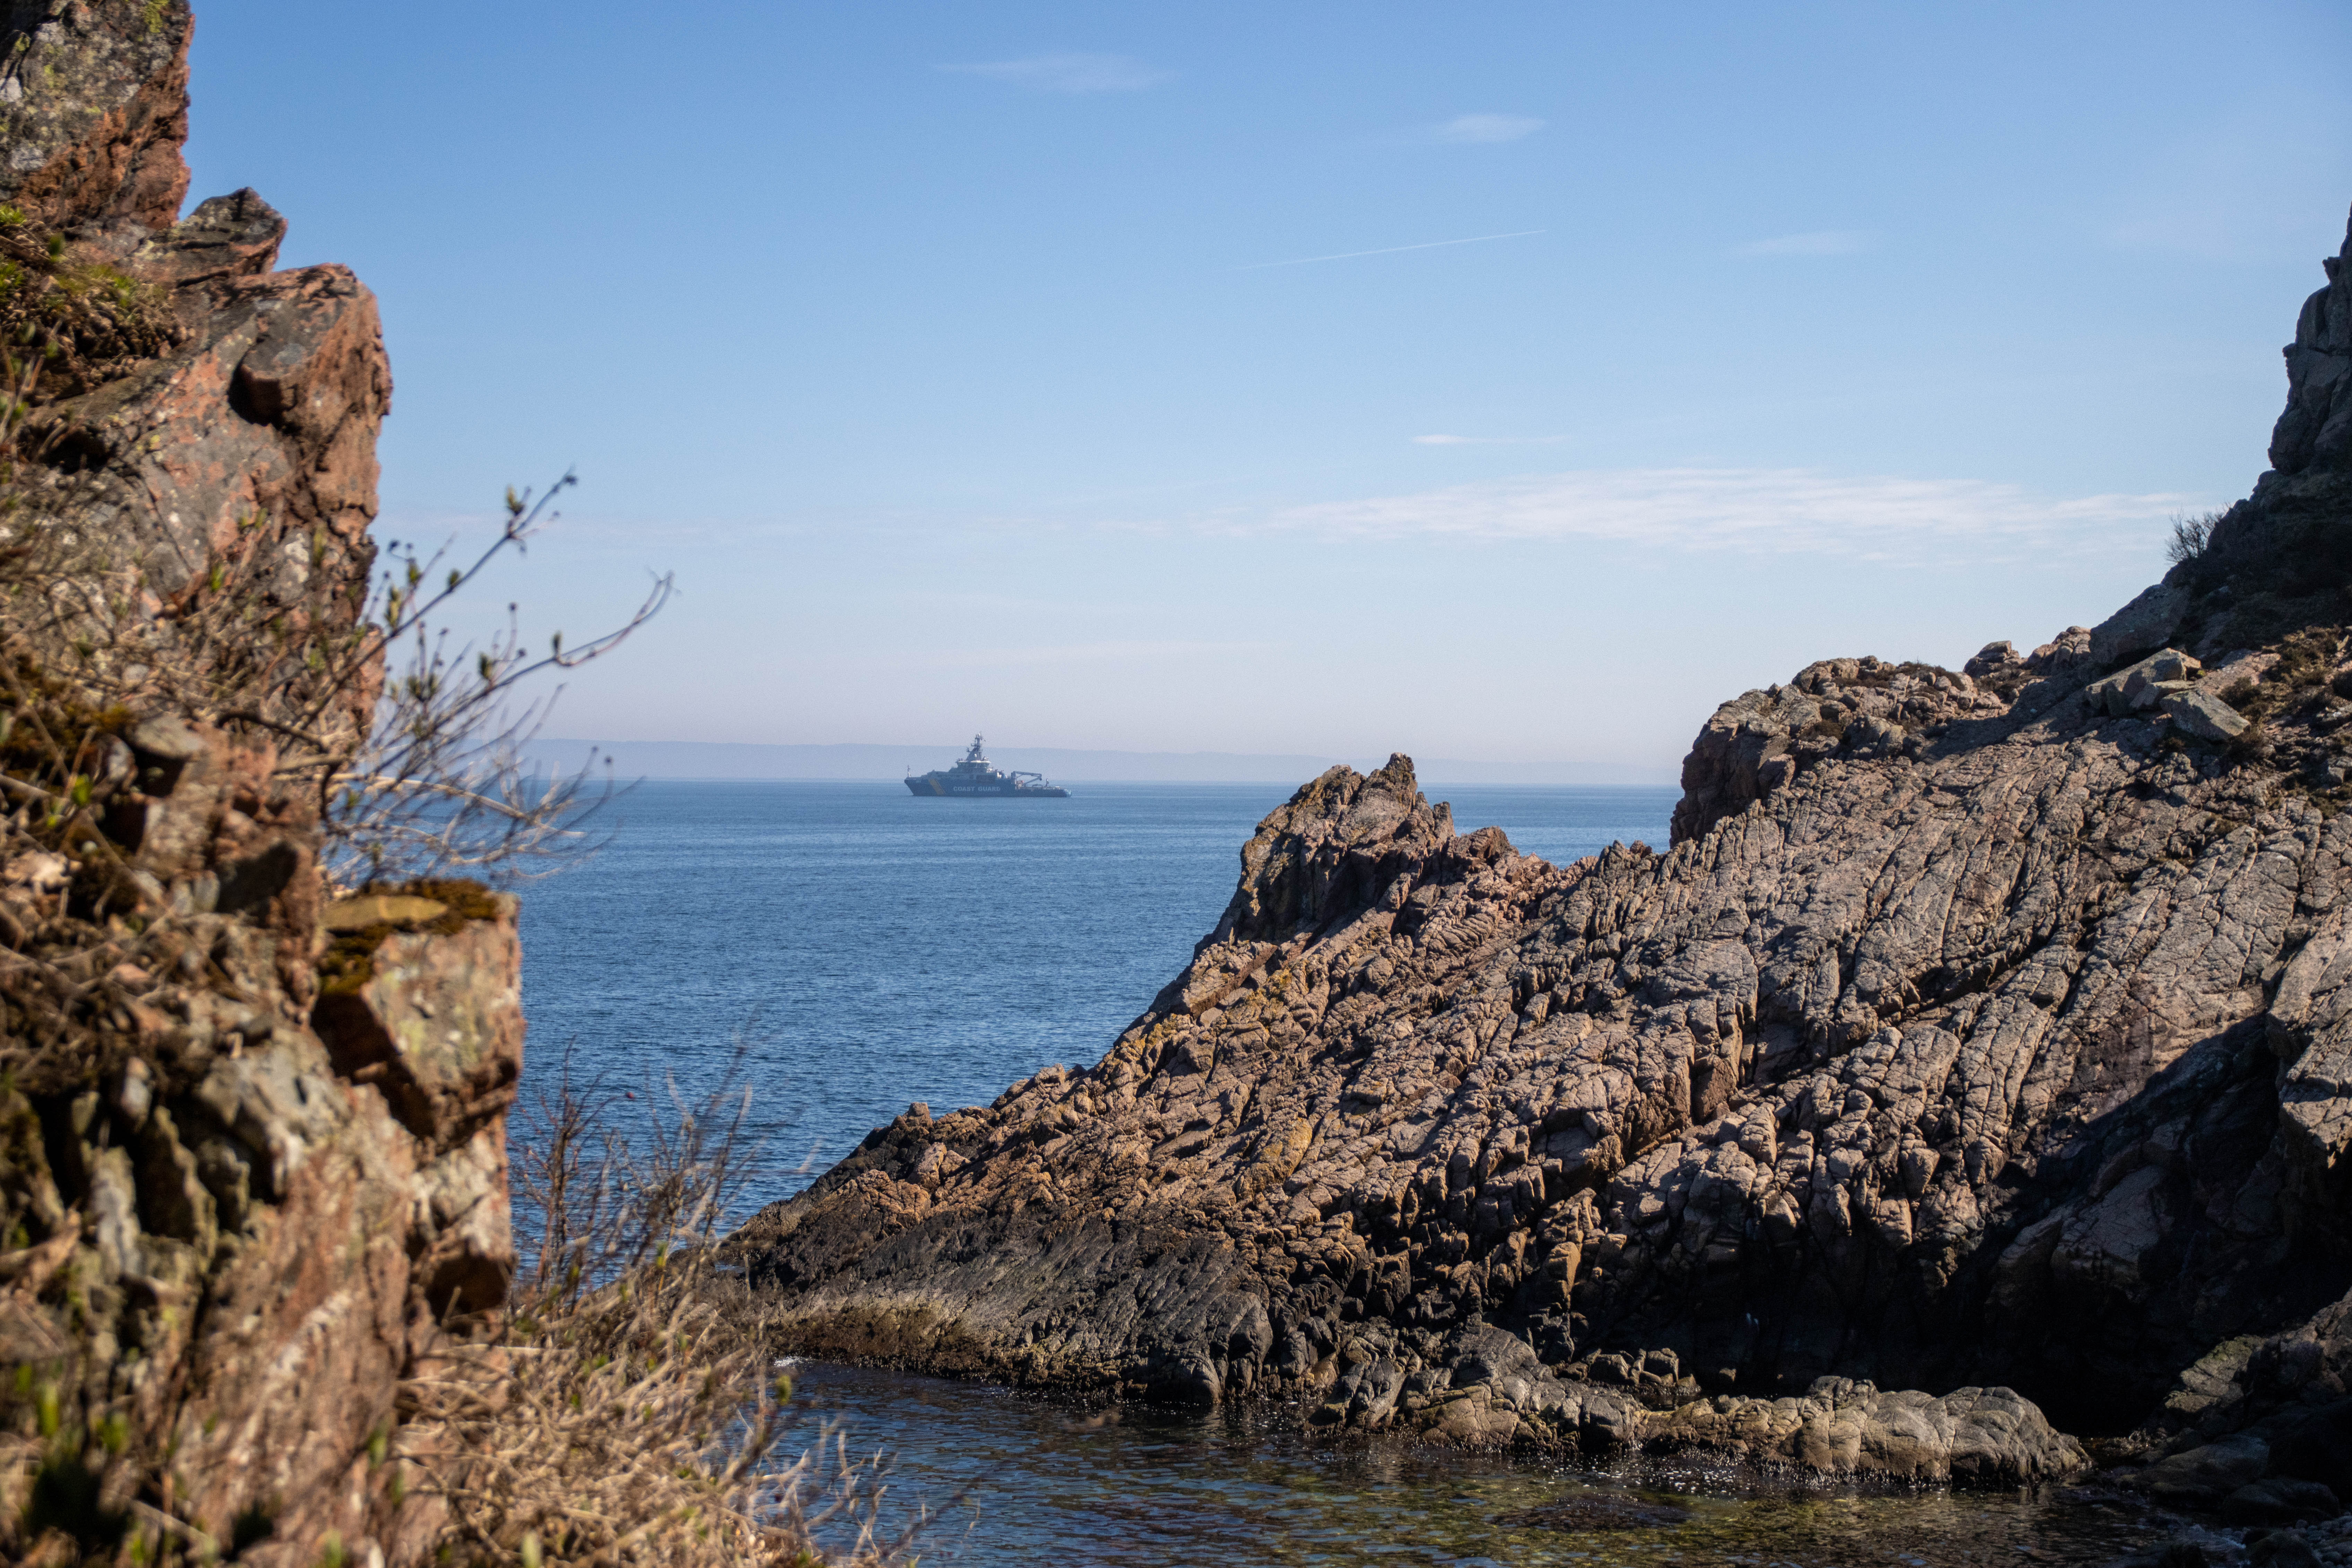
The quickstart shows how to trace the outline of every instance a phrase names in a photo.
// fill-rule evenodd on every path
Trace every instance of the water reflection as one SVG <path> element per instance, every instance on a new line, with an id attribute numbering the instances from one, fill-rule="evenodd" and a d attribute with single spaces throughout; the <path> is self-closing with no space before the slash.
<path id="1" fill-rule="evenodd" d="M 1090 1413 L 993 1387 L 860 1369 L 810 1365 L 798 1370 L 813 1405 L 845 1427 L 853 1449 L 890 1451 L 892 1481 L 886 1511 L 903 1522 L 918 1506 L 943 1511 L 922 1537 L 924 1562 L 1130 1565 L 1360 1564 L 1607 1568 L 1612 1564 L 1939 1568 L 1960 1564 L 2103 1563 L 2179 1533 L 2182 1522 L 2130 1500 L 2068 1488 L 2025 1493 L 1881 1492 L 1784 1487 L 1759 1489 L 1725 1472 L 1671 1466 L 1603 1473 L 1418 1443 L 1360 1438 L 1334 1442 L 1291 1427 L 1277 1412 L 1224 1411 L 1201 1415 L 1134 1406 Z"/>

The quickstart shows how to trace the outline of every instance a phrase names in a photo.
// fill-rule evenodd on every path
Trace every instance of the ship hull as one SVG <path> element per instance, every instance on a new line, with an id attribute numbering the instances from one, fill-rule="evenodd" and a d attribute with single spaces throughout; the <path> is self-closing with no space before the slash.
<path id="1" fill-rule="evenodd" d="M 918 796 L 975 798 L 1068 798 L 1068 791 L 1058 786 L 1012 786 L 992 782 L 975 785 L 950 779 L 943 773 L 905 778 L 904 782 L 911 794 Z"/>

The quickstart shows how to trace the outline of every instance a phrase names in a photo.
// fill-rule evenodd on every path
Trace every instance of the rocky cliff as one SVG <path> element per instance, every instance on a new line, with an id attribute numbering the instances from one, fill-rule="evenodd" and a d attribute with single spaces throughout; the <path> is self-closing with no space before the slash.
<path id="1" fill-rule="evenodd" d="M 381 664 L 349 662 L 373 556 L 374 441 L 391 391 L 373 296 L 341 268 L 272 270 L 285 223 L 250 190 L 205 201 L 183 220 L 190 18 L 183 0 L 16 0 L 0 14 L 0 316 L 23 403 L 0 480 L 0 585 L 9 596 L 0 698 L 0 1555 L 52 1562 L 238 1554 L 239 1562 L 416 1561 L 436 1521 L 399 1480 L 397 1384 L 441 1349 L 446 1311 L 496 1307 L 509 1271 L 503 1113 L 520 1064 L 521 1026 L 512 902 L 457 885 L 391 907 L 334 902 L 320 871 L 321 759 L 351 753 L 374 705 Z"/>
<path id="2" fill-rule="evenodd" d="M 1687 1447 L 1918 1476 L 2031 1477 L 2081 1466 L 2074 1432 L 2136 1435 L 2112 1457 L 2144 1461 L 2269 1422 L 2282 1484 L 2345 1486 L 2352 1415 L 2342 1377 L 2352 1095 L 2352 239 L 2299 323 L 2271 470 L 2193 555 L 2115 616 L 2031 652 L 1992 645 L 1961 669 L 1830 658 L 1723 706 L 1698 735 L 1666 849 L 1634 844 L 1562 868 L 1518 854 L 1496 829 L 1461 835 L 1400 756 L 1369 777 L 1335 768 L 1259 825 L 1229 910 L 1189 965 L 1095 1066 L 1016 1083 L 990 1108 L 900 1117 L 799 1197 L 761 1213 L 736 1243 L 809 1348 L 1036 1383 L 1204 1402 L 1249 1395 L 1302 1400 L 1317 1422 L 1590 1446 Z"/>

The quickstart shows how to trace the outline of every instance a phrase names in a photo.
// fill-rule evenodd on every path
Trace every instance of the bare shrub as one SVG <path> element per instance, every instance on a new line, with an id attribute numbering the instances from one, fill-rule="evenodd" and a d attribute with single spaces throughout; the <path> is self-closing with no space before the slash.
<path id="1" fill-rule="evenodd" d="M 143 547 L 143 555 L 43 513 L 45 500 L 82 511 L 46 458 L 70 433 L 55 426 L 47 401 L 169 343 L 168 318 L 146 289 L 96 267 L 66 265 L 54 236 L 44 237 L 10 209 L 0 207 L 0 331 L 23 350 L 0 361 L 0 700 L 17 718 L 68 690 L 84 712 L 57 735 L 36 728 L 5 760 L 98 784 L 90 749 L 137 720 L 163 716 L 267 733 L 278 750 L 278 776 L 315 787 L 331 876 L 346 884 L 449 875 L 506 881 L 548 868 L 548 858 L 583 844 L 583 824 L 612 794 L 593 765 L 574 774 L 538 774 L 520 759 L 553 700 L 522 697 L 533 679 L 578 668 L 616 647 L 667 604 L 673 580 L 658 576 L 636 611 L 614 631 L 567 647 L 559 633 L 539 652 L 526 646 L 514 622 L 479 646 L 452 637 L 445 616 L 499 557 L 521 553 L 559 518 L 551 502 L 577 481 L 568 473 L 541 495 L 509 490 L 499 533 L 468 561 L 392 542 L 366 574 L 322 531 L 279 549 L 254 547 L 272 533 L 259 514 L 241 520 L 236 546 L 202 562 L 181 559 L 169 540 Z"/>
<path id="2" fill-rule="evenodd" d="M 634 1130 L 614 1122 L 621 1096 L 572 1081 L 569 1063 L 525 1112 L 516 1182 L 540 1229 L 507 1310 L 458 1327 L 461 1342 L 403 1389 L 407 1420 L 396 1446 L 407 1489 L 446 1500 L 454 1559 L 493 1563 L 810 1564 L 826 1561 L 815 1540 L 825 1530 L 849 1538 L 846 1559 L 866 1564 L 904 1562 L 922 1518 L 892 1540 L 881 1535 L 882 1473 L 877 1460 L 853 1460 L 841 1431 L 820 1428 L 804 1452 L 782 1458 L 796 1418 L 791 1378 L 776 1375 L 777 1350 L 717 1258 L 715 1242 L 755 1162 L 743 1131 L 748 1092 L 724 1087 L 696 1106 L 669 1095 L 675 1120 L 649 1116 Z"/>
<path id="3" fill-rule="evenodd" d="M 325 775 L 331 873 L 348 882 L 375 882 L 450 875 L 510 879 L 551 868 L 551 858 L 583 847 L 584 822 L 613 796 L 609 778 L 599 783 L 592 764 L 572 774 L 541 774 L 525 765 L 520 753 L 547 715 L 548 700 L 516 703 L 520 685 L 548 671 L 575 669 L 614 649 L 664 607 L 673 579 L 658 577 L 637 610 L 619 628 L 567 649 L 558 632 L 542 656 L 529 652 L 513 621 L 486 646 L 453 645 L 436 617 L 501 554 L 521 551 L 557 517 L 550 503 L 576 479 L 569 473 L 540 497 L 508 490 L 501 534 L 467 565 L 448 568 L 445 552 L 424 559 L 411 547 L 391 544 L 359 652 L 372 658 L 406 650 L 386 676 L 383 696 L 362 749 L 329 763 Z"/>
<path id="4" fill-rule="evenodd" d="M 502 553 L 520 552 L 556 518 L 549 501 L 572 482 L 569 474 L 541 498 L 509 493 L 499 535 L 462 567 L 393 545 L 371 584 L 322 533 L 310 536 L 307 566 L 282 549 L 231 548 L 208 564 L 126 555 L 127 544 L 99 534 L 44 458 L 58 432 L 44 421 L 53 363 L 38 339 L 0 357 L 0 865 L 14 868 L 0 898 L 0 1066 L 30 1085 L 79 1073 L 89 1027 L 127 999 L 113 976 L 167 974 L 189 952 L 191 919 L 210 908 L 143 869 L 136 849 L 143 784 L 128 742 L 146 721 L 184 721 L 272 740 L 275 789 L 316 794 L 327 875 L 341 884 L 450 875 L 506 881 L 552 866 L 550 857 L 586 846 L 583 824 L 614 792 L 588 768 L 572 776 L 534 774 L 519 759 L 547 708 L 519 694 L 524 683 L 608 653 L 666 604 L 671 581 L 657 578 L 637 612 L 615 631 L 585 643 L 529 651 L 512 629 L 479 647 L 454 642 L 440 623 L 452 603 Z M 0 213 L 0 256 L 11 234 Z"/>
<path id="5" fill-rule="evenodd" d="M 2180 565 L 2201 559 L 2210 545 L 2213 527 L 2223 515 L 2220 510 L 2211 510 L 2199 515 L 2175 514 L 2171 520 L 2169 535 L 2166 546 L 2166 556 L 2170 564 Z"/>

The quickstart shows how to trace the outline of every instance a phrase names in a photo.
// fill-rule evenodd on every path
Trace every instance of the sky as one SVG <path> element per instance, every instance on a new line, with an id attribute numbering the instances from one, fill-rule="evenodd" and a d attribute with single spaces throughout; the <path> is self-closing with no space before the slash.
<path id="1" fill-rule="evenodd" d="M 283 265 L 348 264 L 379 296 L 397 391 L 383 433 L 381 539 L 477 542 L 504 489 L 577 472 L 560 522 L 466 609 L 461 630 L 486 632 L 513 601 L 527 636 L 583 641 L 671 573 L 677 598 L 624 649 L 571 676 L 548 733 L 610 740 L 950 745 L 979 729 L 996 745 L 1485 758 L 1569 782 L 1667 779 L 1715 704 L 1832 656 L 1960 661 L 1992 638 L 2030 646 L 2104 616 L 2162 573 L 2167 521 L 2245 494 L 2284 395 L 2279 353 L 2352 207 L 2352 12 L 2334 3 L 1477 5 L 720 4 L 197 4 L 190 200 L 252 185 L 291 220 Z"/>

